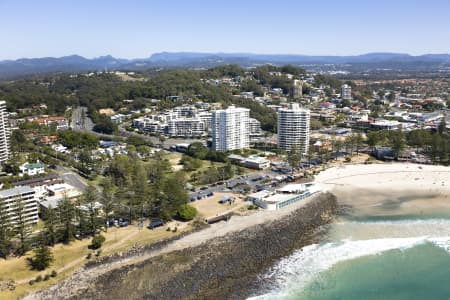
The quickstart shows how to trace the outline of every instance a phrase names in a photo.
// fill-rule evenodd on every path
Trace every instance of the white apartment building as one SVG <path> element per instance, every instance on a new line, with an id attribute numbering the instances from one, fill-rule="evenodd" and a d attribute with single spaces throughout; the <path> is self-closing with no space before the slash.
<path id="1" fill-rule="evenodd" d="M 194 117 L 197 113 L 197 109 L 195 106 L 187 105 L 184 105 L 180 106 L 173 108 L 173 112 L 176 114 L 177 118 L 188 117 Z"/>
<path id="2" fill-rule="evenodd" d="M 205 126 L 205 130 L 208 130 L 212 128 L 212 113 L 208 111 L 201 111 L 197 113 L 197 117 L 203 122 Z"/>
<path id="3" fill-rule="evenodd" d="M 249 114 L 250 110 L 246 108 L 236 108 L 235 106 L 231 106 L 226 109 L 212 111 L 212 148 L 216 151 L 226 151 L 249 148 Z"/>
<path id="4" fill-rule="evenodd" d="M 345 84 L 341 86 L 341 99 L 346 100 L 352 100 L 352 96 L 351 91 L 352 91 L 351 86 Z"/>
<path id="5" fill-rule="evenodd" d="M 168 125 L 152 118 L 144 117 L 140 118 L 138 118 L 133 120 L 132 125 L 133 128 L 136 128 L 146 132 L 153 133 L 160 133 L 164 132 L 164 131 L 167 126 Z"/>
<path id="6" fill-rule="evenodd" d="M 289 152 L 294 146 L 304 154 L 308 153 L 310 134 L 310 111 L 307 109 L 301 109 L 298 103 L 291 103 L 288 108 L 283 108 L 278 111 L 278 147 Z"/>
<path id="7" fill-rule="evenodd" d="M 35 191 L 31 188 L 27 186 L 22 186 L 0 191 L 0 210 L 6 214 L 9 223 L 13 225 L 18 223 L 21 214 L 23 219 L 26 224 L 36 224 L 38 221 L 38 207 L 35 195 Z"/>
<path id="8" fill-rule="evenodd" d="M 300 80 L 294 80 L 291 92 L 291 96 L 294 98 L 298 98 L 302 97 L 303 82 Z"/>
<path id="9" fill-rule="evenodd" d="M 253 118 L 249 118 L 249 133 L 250 141 L 256 141 L 262 137 L 261 123 L 257 120 Z"/>
<path id="10" fill-rule="evenodd" d="M 168 135 L 172 137 L 198 137 L 202 136 L 205 132 L 205 123 L 198 118 L 177 118 L 179 119 L 170 120 L 168 123 Z"/>
<path id="11" fill-rule="evenodd" d="M 8 114 L 6 110 L 6 102 L 4 101 L 0 101 L 0 163 L 3 163 L 8 160 L 10 153 L 10 130 L 8 120 Z"/>

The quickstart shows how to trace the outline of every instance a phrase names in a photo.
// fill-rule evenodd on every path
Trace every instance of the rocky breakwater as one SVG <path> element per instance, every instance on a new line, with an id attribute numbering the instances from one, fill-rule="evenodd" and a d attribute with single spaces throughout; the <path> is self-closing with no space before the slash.
<path id="1" fill-rule="evenodd" d="M 250 295 L 265 284 L 258 279 L 258 275 L 265 271 L 279 259 L 306 245 L 316 242 L 322 235 L 326 224 L 330 223 L 338 209 L 337 199 L 334 195 L 327 193 L 315 196 L 314 200 L 284 216 L 272 221 L 249 227 L 237 232 L 232 232 L 224 236 L 210 239 L 199 245 L 157 255 L 139 263 L 128 265 L 113 271 L 102 274 L 95 278 L 86 286 L 82 288 L 78 287 L 76 294 L 55 293 L 44 295 L 56 299 L 200 299 L 241 299 Z"/>

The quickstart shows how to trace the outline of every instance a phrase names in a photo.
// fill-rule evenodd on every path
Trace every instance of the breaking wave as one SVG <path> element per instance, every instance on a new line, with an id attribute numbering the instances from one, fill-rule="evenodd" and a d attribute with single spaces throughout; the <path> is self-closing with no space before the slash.
<path id="1" fill-rule="evenodd" d="M 284 258 L 266 273 L 260 276 L 261 281 L 271 283 L 266 294 L 255 296 L 249 299 L 280 299 L 286 297 L 290 286 L 295 286 L 296 289 L 302 289 L 323 272 L 329 269 L 339 262 L 350 260 L 365 256 L 377 255 L 390 250 L 406 250 L 426 243 L 430 243 L 445 250 L 450 253 L 450 220 L 414 220 L 412 221 L 393 221 L 369 222 L 351 222 L 347 223 L 350 227 L 367 226 L 365 225 L 377 226 L 381 226 L 384 236 L 390 236 L 392 230 L 395 232 L 394 237 L 382 238 L 375 238 L 359 240 L 353 240 L 350 233 L 349 239 L 321 244 L 315 244 L 307 246 L 295 252 L 290 256 Z M 399 229 L 403 231 L 407 237 L 397 237 Z M 345 224 L 337 224 L 337 226 L 345 226 Z M 412 236 L 415 232 L 416 236 Z"/>

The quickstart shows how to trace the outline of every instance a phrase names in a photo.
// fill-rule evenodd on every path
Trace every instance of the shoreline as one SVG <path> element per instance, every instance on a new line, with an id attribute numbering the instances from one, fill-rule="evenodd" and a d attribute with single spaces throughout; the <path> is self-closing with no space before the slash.
<path id="1" fill-rule="evenodd" d="M 450 167 L 434 165 L 424 165 L 408 163 L 385 163 L 387 164 L 348 165 L 327 169 L 316 176 L 316 182 L 322 186 L 324 190 L 329 191 L 337 196 L 339 200 L 339 204 L 349 208 L 349 216 L 358 219 L 394 218 L 404 216 L 413 216 L 440 215 L 447 214 L 450 218 Z"/>
<path id="2" fill-rule="evenodd" d="M 257 277 L 277 260 L 305 246 L 322 240 L 323 235 L 319 228 L 330 223 L 335 215 L 347 209 L 349 213 L 361 216 L 383 216 L 387 213 L 393 214 L 422 213 L 432 209 L 439 210 L 450 208 L 450 168 L 446 167 L 400 163 L 346 165 L 328 169 L 317 175 L 316 182 L 322 186 L 326 192 L 319 194 L 277 211 L 259 211 L 248 216 L 234 216 L 226 223 L 221 222 L 154 244 L 133 249 L 119 255 L 109 256 L 90 263 L 67 279 L 49 289 L 29 295 L 24 299 L 86 299 L 90 298 L 107 299 L 108 287 L 113 286 L 122 287 L 129 292 L 122 297 L 134 298 L 165 299 L 183 298 L 187 299 L 204 298 L 242 298 L 242 295 L 252 296 L 251 292 L 260 289 L 262 284 Z M 225 263 L 226 262 L 240 271 L 230 269 Z M 156 278 L 151 274 L 157 272 L 161 278 Z M 137 282 L 141 282 L 138 286 L 129 291 Z M 114 299 L 115 294 L 111 294 L 110 298 Z M 198 280 L 192 282 L 192 277 Z M 209 266 L 216 266 L 217 270 Z M 174 290 L 179 294 L 173 294 Z"/>
<path id="3" fill-rule="evenodd" d="M 113 299 L 122 298 L 137 299 L 141 298 L 154 299 L 176 299 L 215 298 L 220 299 L 248 295 L 258 288 L 257 276 L 277 260 L 306 245 L 311 244 L 319 239 L 322 226 L 330 223 L 338 209 L 336 198 L 331 194 L 327 193 L 313 196 L 286 209 L 273 212 L 263 211 L 244 217 L 235 216 L 227 223 L 219 223 L 183 236 L 172 241 L 163 241 L 152 246 L 142 253 L 138 251 L 125 257 L 108 258 L 85 267 L 65 280 L 47 290 L 28 295 L 25 299 Z M 109 289 L 114 285 L 114 290 Z"/>

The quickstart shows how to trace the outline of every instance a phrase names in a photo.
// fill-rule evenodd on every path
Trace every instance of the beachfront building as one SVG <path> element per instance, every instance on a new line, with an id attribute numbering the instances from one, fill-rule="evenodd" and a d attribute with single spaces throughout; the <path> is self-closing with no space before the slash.
<path id="1" fill-rule="evenodd" d="M 27 186 L 23 186 L 0 191 L 0 209 L 1 213 L 5 216 L 8 223 L 12 225 L 18 224 L 21 220 L 26 224 L 36 224 L 38 221 L 38 208 L 34 190 Z"/>
<path id="2" fill-rule="evenodd" d="M 310 133 L 310 111 L 307 109 L 301 109 L 298 103 L 291 103 L 288 108 L 283 108 L 278 111 L 278 147 L 286 151 L 290 151 L 294 147 L 304 154 L 308 152 Z"/>
<path id="3" fill-rule="evenodd" d="M 321 192 L 321 188 L 317 185 L 313 183 L 306 184 L 290 184 L 283 187 L 274 191 L 263 190 L 248 196 L 248 200 L 253 202 L 256 205 L 264 209 L 271 210 L 277 210 L 290 205 L 296 203 L 309 197 L 314 194 Z"/>
<path id="4" fill-rule="evenodd" d="M 216 151 L 226 151 L 249 148 L 249 109 L 231 106 L 226 109 L 212 111 L 212 149 Z"/>
<path id="5" fill-rule="evenodd" d="M 8 120 L 8 115 L 6 109 L 6 102 L 4 101 L 0 101 L 0 163 L 3 163 L 7 161 L 9 157 L 10 153 L 10 130 Z"/>

